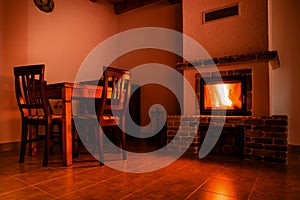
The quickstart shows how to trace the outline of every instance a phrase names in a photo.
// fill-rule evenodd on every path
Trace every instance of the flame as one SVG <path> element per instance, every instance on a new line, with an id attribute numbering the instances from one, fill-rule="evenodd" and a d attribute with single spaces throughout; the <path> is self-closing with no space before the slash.
<path id="1" fill-rule="evenodd" d="M 241 94 L 241 83 L 221 83 L 217 84 L 211 84 L 205 85 L 204 90 L 204 98 L 205 108 L 209 108 L 228 109 L 241 109 L 242 107 Z"/>

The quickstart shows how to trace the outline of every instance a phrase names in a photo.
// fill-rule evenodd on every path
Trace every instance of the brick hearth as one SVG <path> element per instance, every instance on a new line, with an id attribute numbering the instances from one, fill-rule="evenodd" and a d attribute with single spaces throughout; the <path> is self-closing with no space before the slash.
<path id="1" fill-rule="evenodd" d="M 223 130 L 228 127 L 235 128 L 240 128 L 243 132 L 243 158 L 249 160 L 287 164 L 287 156 L 288 146 L 287 142 L 288 126 L 288 117 L 284 115 L 284 116 L 278 115 L 263 117 L 239 116 L 230 117 L 189 115 L 184 116 L 176 115 L 171 115 L 167 117 L 167 137 L 168 145 L 170 149 L 182 150 L 187 148 L 187 139 L 194 136 L 194 142 L 188 147 L 188 151 L 198 155 L 198 153 L 206 133 L 203 128 L 209 126 L 210 122 L 215 126 L 220 126 L 220 122 L 224 122 Z M 175 140 L 173 140 L 174 136 L 179 132 L 183 133 Z M 180 128 L 180 119 L 183 122 Z"/>

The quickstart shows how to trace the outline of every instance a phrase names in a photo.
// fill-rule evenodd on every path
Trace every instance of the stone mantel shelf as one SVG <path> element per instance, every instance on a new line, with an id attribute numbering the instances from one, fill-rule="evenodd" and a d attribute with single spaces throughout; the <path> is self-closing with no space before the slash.
<path id="1" fill-rule="evenodd" d="M 234 64 L 237 64 L 247 62 L 269 61 L 270 61 L 271 64 L 273 69 L 279 68 L 280 64 L 278 53 L 277 51 L 264 51 L 262 52 L 258 52 L 243 54 L 236 55 L 232 55 L 221 57 L 217 57 L 206 59 L 190 61 L 179 63 L 176 64 L 176 69 L 181 70 L 190 69 L 188 68 L 195 67 L 202 67 L 209 66 L 214 64 L 218 66 Z"/>

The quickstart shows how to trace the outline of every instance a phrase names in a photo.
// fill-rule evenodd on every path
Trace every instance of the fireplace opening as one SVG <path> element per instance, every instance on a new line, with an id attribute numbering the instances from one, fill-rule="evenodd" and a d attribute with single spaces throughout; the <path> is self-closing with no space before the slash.
<path id="1" fill-rule="evenodd" d="M 210 153 L 213 154 L 220 155 L 224 155 L 242 158 L 244 157 L 244 127 L 222 127 L 222 132 L 217 142 Z M 201 147 L 208 130 L 208 126 L 200 126 L 200 145 Z"/>
<path id="2" fill-rule="evenodd" d="M 221 115 L 225 114 L 232 116 L 244 116 L 251 115 L 251 112 L 247 111 L 247 81 L 246 76 L 240 75 L 236 75 L 232 76 L 217 76 L 205 78 L 200 78 L 200 113 L 204 115 L 212 115 L 212 109 L 214 110 L 213 114 L 216 115 L 220 114 Z"/>

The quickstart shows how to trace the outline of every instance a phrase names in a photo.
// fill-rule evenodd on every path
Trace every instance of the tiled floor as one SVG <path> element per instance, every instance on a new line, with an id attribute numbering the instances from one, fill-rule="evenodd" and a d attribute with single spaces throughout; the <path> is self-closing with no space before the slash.
<path id="1" fill-rule="evenodd" d="M 75 160 L 72 167 L 63 167 L 61 164 L 60 154 L 52 156 L 48 167 L 42 167 L 42 162 L 41 157 L 26 157 L 24 164 L 18 164 L 18 152 L 12 151 L 0 153 L 0 199 L 96 199 L 181 199 L 202 199 L 206 200 L 223 199 L 249 199 L 253 200 L 276 199 L 300 199 L 300 163 L 299 156 L 290 156 L 288 166 L 283 166 L 272 164 L 263 164 L 250 161 L 246 161 L 236 158 L 221 157 L 215 155 L 211 155 L 201 160 L 196 157 L 184 156 L 174 162 L 170 165 L 164 168 L 153 172 L 143 173 L 126 173 L 104 166 L 98 166 L 98 162 L 92 162 L 88 154 L 82 154 Z M 143 143 L 142 146 L 148 145 Z M 119 161 L 125 163 L 127 161 Z"/>

